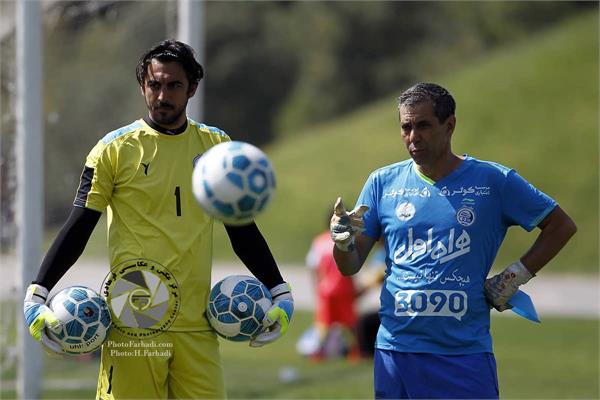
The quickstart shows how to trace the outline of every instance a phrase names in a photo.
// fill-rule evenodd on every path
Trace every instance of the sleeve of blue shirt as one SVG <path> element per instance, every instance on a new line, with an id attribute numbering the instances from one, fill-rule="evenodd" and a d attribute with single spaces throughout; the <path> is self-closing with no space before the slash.
<path id="1" fill-rule="evenodd" d="M 365 223 L 365 229 L 363 232 L 364 235 L 377 239 L 381 236 L 381 227 L 378 215 L 378 205 L 377 186 L 377 182 L 375 178 L 375 174 L 373 173 L 368 178 L 360 194 L 356 203 L 356 207 L 363 204 L 368 206 L 369 210 L 364 214 L 363 219 Z"/>
<path id="2" fill-rule="evenodd" d="M 535 187 L 518 174 L 515 170 L 510 170 L 507 175 L 504 186 L 502 190 L 502 213 L 508 225 L 519 225 L 528 231 L 533 230 L 557 205 L 556 201 Z"/>

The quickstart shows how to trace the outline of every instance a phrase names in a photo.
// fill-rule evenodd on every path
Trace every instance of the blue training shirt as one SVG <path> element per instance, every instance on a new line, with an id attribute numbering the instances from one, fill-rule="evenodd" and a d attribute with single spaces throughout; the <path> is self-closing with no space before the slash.
<path id="1" fill-rule="evenodd" d="M 436 183 L 418 172 L 412 159 L 387 166 L 372 172 L 356 203 L 370 206 L 364 217 L 366 230 L 362 233 L 376 239 L 382 236 L 385 240 L 386 260 L 386 275 L 381 294 L 380 326 L 375 347 L 403 352 L 418 352 L 442 354 L 466 354 L 492 351 L 492 342 L 489 330 L 490 311 L 484 296 L 484 283 L 509 226 L 518 225 L 531 232 L 556 206 L 556 202 L 530 184 L 513 170 L 498 164 L 467 157 L 451 174 Z"/>

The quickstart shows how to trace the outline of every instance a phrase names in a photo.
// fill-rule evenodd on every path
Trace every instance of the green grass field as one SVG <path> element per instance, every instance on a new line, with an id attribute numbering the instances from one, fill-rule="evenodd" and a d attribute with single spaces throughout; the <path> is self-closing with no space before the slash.
<path id="1" fill-rule="evenodd" d="M 543 322 L 539 325 L 515 318 L 505 317 L 494 317 L 492 324 L 495 350 L 498 363 L 501 397 L 515 399 L 593 399 L 599 397 L 598 336 L 598 320 L 546 318 L 542 316 Z M 275 344 L 259 349 L 248 348 L 247 344 L 221 341 L 221 347 L 229 398 L 236 399 L 372 399 L 372 361 L 367 361 L 351 364 L 343 360 L 314 363 L 299 356 L 295 350 L 295 344 L 302 332 L 311 324 L 312 314 L 308 312 L 296 312 L 290 333 Z M 94 388 L 99 360 L 83 361 L 45 358 L 45 379 L 52 380 L 68 378 L 88 386 L 77 390 L 45 390 L 42 398 L 92 398 L 96 392 Z M 286 368 L 295 370 L 298 374 L 298 380 L 287 384 L 279 382 L 279 374 Z M 3 383 L 14 379 L 14 369 L 2 374 Z M 14 391 L 2 389 L 0 398 L 14 398 Z"/>

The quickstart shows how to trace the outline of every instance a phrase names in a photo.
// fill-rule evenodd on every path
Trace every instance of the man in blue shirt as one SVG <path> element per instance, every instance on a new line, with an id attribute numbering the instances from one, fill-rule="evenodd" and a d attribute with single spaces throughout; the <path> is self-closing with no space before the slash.
<path id="1" fill-rule="evenodd" d="M 448 91 L 436 84 L 420 83 L 408 89 L 399 97 L 399 115 L 402 139 L 412 159 L 378 169 L 370 175 L 362 190 L 354 210 L 347 212 L 338 197 L 331 222 L 331 235 L 336 245 L 333 252 L 340 271 L 347 276 L 358 272 L 377 240 L 383 236 L 386 253 L 386 275 L 381 294 L 381 323 L 375 346 L 375 398 L 499 398 L 497 376 L 490 332 L 490 305 L 500 311 L 511 308 L 507 303 L 514 293 L 556 255 L 576 231 L 576 225 L 554 200 L 534 187 L 510 168 L 494 163 L 454 154 L 451 148 L 451 139 L 456 123 L 454 99 Z M 522 257 L 496 276 L 486 279 L 507 230 L 511 225 L 519 225 L 528 231 L 537 227 L 542 230 L 533 245 Z"/>

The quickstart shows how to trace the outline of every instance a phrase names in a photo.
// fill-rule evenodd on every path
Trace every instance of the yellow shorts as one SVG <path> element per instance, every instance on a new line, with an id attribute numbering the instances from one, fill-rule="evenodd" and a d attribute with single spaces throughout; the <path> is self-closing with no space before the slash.
<path id="1" fill-rule="evenodd" d="M 191 332 L 165 332 L 153 338 L 143 339 L 130 338 L 112 328 L 103 347 L 96 399 L 106 400 L 121 399 L 147 399 L 198 398 L 221 399 L 226 398 L 226 393 L 217 337 L 213 331 Z"/>

